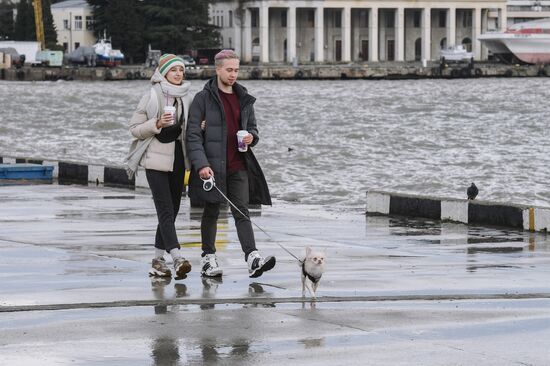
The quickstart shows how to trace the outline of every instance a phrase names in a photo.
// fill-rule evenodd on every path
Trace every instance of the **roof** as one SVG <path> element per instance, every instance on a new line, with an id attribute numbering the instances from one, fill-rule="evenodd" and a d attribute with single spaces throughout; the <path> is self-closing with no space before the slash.
<path id="1" fill-rule="evenodd" d="M 89 8 L 90 6 L 87 2 L 86 0 L 67 0 L 58 3 L 52 4 L 51 7 L 53 9 L 74 8 Z"/>

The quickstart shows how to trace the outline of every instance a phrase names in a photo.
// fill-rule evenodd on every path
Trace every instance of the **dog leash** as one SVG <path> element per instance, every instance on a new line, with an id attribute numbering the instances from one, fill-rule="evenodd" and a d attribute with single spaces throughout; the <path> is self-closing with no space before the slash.
<path id="1" fill-rule="evenodd" d="M 211 178 L 205 179 L 201 178 L 203 181 L 203 189 L 208 192 L 215 188 L 230 205 L 234 208 L 244 217 L 261 231 L 280 247 L 282 249 L 294 258 L 300 263 L 302 264 L 303 260 L 300 259 L 281 244 L 277 241 L 269 234 L 262 228 L 250 219 L 250 217 L 244 214 L 216 185 L 215 180 L 213 176 L 209 177 Z"/>

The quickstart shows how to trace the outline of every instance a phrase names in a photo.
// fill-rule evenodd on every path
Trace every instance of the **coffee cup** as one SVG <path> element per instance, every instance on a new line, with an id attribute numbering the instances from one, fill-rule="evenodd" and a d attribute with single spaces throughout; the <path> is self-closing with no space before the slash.
<path id="1" fill-rule="evenodd" d="M 172 123 L 170 124 L 174 124 L 175 120 L 176 108 L 173 106 L 169 106 L 169 105 L 164 107 L 164 113 L 170 113 L 172 117 Z"/>
<path id="2" fill-rule="evenodd" d="M 250 133 L 246 130 L 239 130 L 237 133 L 237 142 L 238 150 L 241 152 L 246 152 L 248 148 L 247 144 L 243 141 L 244 137 L 248 135 Z"/>

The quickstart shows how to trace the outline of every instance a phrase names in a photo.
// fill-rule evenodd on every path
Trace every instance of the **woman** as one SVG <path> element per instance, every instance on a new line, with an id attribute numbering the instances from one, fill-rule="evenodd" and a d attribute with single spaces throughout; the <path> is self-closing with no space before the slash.
<path id="1" fill-rule="evenodd" d="M 191 264 L 182 256 L 174 222 L 179 210 L 184 181 L 185 169 L 190 167 L 185 152 L 185 135 L 187 119 L 191 98 L 189 94 L 190 82 L 185 80 L 185 66 L 182 59 L 172 54 L 163 54 L 159 60 L 159 65 L 151 79 L 153 86 L 141 99 L 130 121 L 129 128 L 134 138 L 127 159 L 128 165 L 127 169 L 130 177 L 137 171 L 138 165 L 145 168 L 147 180 L 151 190 L 158 218 L 158 223 L 155 240 L 155 253 L 149 275 L 160 277 L 170 277 L 172 273 L 164 258 L 165 251 L 173 258 L 175 277 L 181 279 L 191 270 Z M 174 115 L 169 111 L 175 107 Z"/>

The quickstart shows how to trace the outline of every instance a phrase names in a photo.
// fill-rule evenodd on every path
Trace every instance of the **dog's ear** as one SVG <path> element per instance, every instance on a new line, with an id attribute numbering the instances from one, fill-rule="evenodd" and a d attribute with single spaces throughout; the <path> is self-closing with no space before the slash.
<path id="1" fill-rule="evenodd" d="M 312 251 L 310 246 L 307 246 L 306 249 L 306 257 L 308 257 L 310 255 L 311 251 Z"/>

